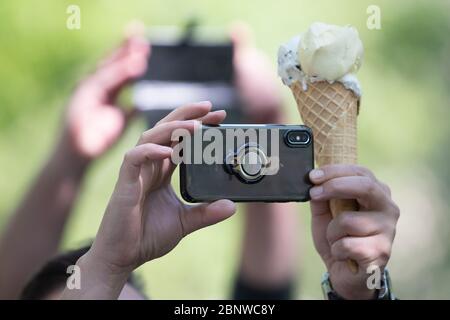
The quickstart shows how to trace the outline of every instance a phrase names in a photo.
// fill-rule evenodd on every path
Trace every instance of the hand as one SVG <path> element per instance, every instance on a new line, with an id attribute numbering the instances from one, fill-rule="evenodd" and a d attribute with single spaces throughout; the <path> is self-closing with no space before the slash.
<path id="1" fill-rule="evenodd" d="M 210 204 L 188 205 L 179 200 L 170 184 L 171 176 L 175 167 L 170 159 L 172 151 L 171 147 L 171 140 L 172 132 L 177 129 L 186 129 L 192 132 L 199 122 L 191 119 L 197 119 L 209 124 L 218 124 L 223 121 L 226 115 L 224 111 L 210 112 L 211 105 L 208 101 L 184 106 L 175 110 L 162 120 L 153 128 L 143 133 L 136 147 L 130 150 L 125 156 L 115 189 L 109 203 L 95 241 L 89 253 L 89 260 L 105 266 L 116 273 L 128 273 L 148 261 L 163 256 L 173 249 L 183 237 L 196 230 L 216 223 L 230 217 L 235 211 L 235 204 L 228 200 L 220 200 Z"/>
<path id="2" fill-rule="evenodd" d="M 311 190 L 312 231 L 315 247 L 325 264 L 330 274 L 330 281 L 335 291 L 345 299 L 375 299 L 375 291 L 368 289 L 366 282 L 369 275 L 365 272 L 370 265 L 377 265 L 382 273 L 391 255 L 392 244 L 394 239 L 397 221 L 399 217 L 399 207 L 392 201 L 389 187 L 378 181 L 374 175 L 368 169 L 353 165 L 329 165 L 310 172 L 310 179 L 315 185 Z M 343 212 L 333 220 L 329 207 L 329 199 L 356 199 L 361 207 L 359 212 Z M 349 259 L 356 261 L 359 266 L 358 274 L 352 274 L 346 262 Z"/>
<path id="3" fill-rule="evenodd" d="M 74 155 L 87 160 L 98 157 L 110 148 L 121 136 L 127 123 L 126 113 L 115 104 L 116 97 L 121 88 L 131 80 L 143 74 L 147 67 L 147 61 L 150 50 L 149 45 L 143 37 L 131 36 L 114 52 L 101 63 L 93 73 L 81 82 L 70 100 L 65 116 L 65 124 L 62 145 L 69 145 L 72 149 Z"/>
<path id="4" fill-rule="evenodd" d="M 244 111 L 252 123 L 279 123 L 283 122 L 282 96 L 280 91 L 281 83 L 277 78 L 276 73 L 272 66 L 273 65 L 264 53 L 256 48 L 253 44 L 251 33 L 247 25 L 239 23 L 232 27 L 231 36 L 234 47 L 234 58 L 235 82 L 244 106 Z"/>

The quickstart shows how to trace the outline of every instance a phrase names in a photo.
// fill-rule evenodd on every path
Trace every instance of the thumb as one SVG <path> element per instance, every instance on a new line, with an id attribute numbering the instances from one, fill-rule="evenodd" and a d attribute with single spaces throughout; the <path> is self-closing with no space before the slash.
<path id="1" fill-rule="evenodd" d="M 237 21 L 232 24 L 230 28 L 229 34 L 235 50 L 244 49 L 244 48 L 252 46 L 253 42 L 253 36 L 252 32 L 250 28 L 246 23 L 239 21 Z"/>
<path id="2" fill-rule="evenodd" d="M 212 203 L 206 203 L 189 207 L 183 214 L 183 222 L 184 236 L 189 234 L 199 229 L 215 224 L 224 220 L 230 217 L 234 214 L 236 210 L 236 206 L 234 202 L 228 200 L 222 199 L 224 200 L 219 200 Z"/>

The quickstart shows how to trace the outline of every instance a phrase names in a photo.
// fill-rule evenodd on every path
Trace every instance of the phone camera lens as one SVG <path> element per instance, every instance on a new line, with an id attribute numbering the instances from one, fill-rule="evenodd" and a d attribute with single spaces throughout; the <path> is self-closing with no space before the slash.
<path id="1" fill-rule="evenodd" d="M 290 131 L 287 135 L 287 140 L 289 144 L 294 145 L 307 145 L 310 141 L 310 136 L 308 132 L 304 131 Z"/>

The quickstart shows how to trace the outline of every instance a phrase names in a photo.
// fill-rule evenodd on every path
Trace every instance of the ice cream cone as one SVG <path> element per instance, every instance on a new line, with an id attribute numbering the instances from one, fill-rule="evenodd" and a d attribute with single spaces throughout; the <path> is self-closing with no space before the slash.
<path id="1" fill-rule="evenodd" d="M 357 137 L 356 133 L 357 121 L 356 122 L 359 106 L 359 98 L 350 90 L 346 89 L 342 83 L 336 82 L 331 84 L 325 81 L 322 81 L 308 84 L 307 90 L 304 90 L 299 82 L 294 82 L 290 87 L 297 103 L 297 106 L 304 123 L 312 129 L 314 138 L 315 148 L 314 152 L 316 161 L 319 166 L 331 164 L 355 164 L 357 161 Z M 330 209 L 334 217 L 344 211 L 356 211 L 359 207 L 357 201 L 350 199 L 338 199 L 330 201 Z M 349 261 L 349 268 L 355 273 L 359 270 L 355 261 Z"/>

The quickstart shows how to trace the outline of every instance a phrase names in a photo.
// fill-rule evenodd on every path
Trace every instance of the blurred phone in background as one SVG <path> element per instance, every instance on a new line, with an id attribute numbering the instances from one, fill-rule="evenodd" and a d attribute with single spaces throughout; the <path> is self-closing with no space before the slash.
<path id="1" fill-rule="evenodd" d="M 202 28 L 191 22 L 184 30 L 171 27 L 159 27 L 149 29 L 149 38 L 152 46 L 147 73 L 135 82 L 132 92 L 132 98 L 134 106 L 143 113 L 147 120 L 149 128 L 153 126 L 161 119 L 177 107 L 184 104 L 197 101 L 210 100 L 213 105 L 213 109 L 223 109 L 227 111 L 226 123 L 246 123 L 241 110 L 238 93 L 233 85 L 233 46 L 229 38 L 225 36 L 225 31 L 220 33 L 210 28 Z"/>

